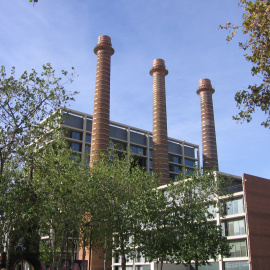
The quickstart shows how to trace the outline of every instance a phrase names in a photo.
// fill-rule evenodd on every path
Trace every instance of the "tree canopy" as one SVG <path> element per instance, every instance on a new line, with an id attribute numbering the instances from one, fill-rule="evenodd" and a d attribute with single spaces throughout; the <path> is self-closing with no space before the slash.
<path id="1" fill-rule="evenodd" d="M 227 185 L 223 178 L 217 176 L 214 172 L 203 172 L 198 171 L 187 178 L 180 177 L 180 181 L 171 184 L 164 188 L 163 198 L 159 204 L 163 204 L 163 208 L 157 209 L 150 216 L 150 222 L 149 229 L 145 231 L 145 235 L 141 240 L 141 247 L 143 254 L 152 260 L 160 261 L 162 270 L 163 261 L 174 263 L 180 263 L 189 264 L 194 261 L 196 270 L 198 266 L 207 264 L 210 258 L 216 260 L 219 255 L 229 255 L 230 248 L 227 239 L 222 236 L 222 229 L 213 219 L 216 213 L 222 214 L 222 206 L 218 199 L 219 195 L 224 194 L 224 188 Z M 167 197 L 164 204 L 164 197 Z"/>
<path id="2" fill-rule="evenodd" d="M 92 232 L 97 235 L 95 242 L 102 246 L 106 238 L 106 245 L 113 250 L 112 256 L 122 264 L 122 269 L 126 269 L 127 259 L 134 260 L 139 256 L 144 256 L 146 260 L 159 262 L 162 270 L 163 262 L 191 264 L 194 260 L 197 270 L 199 265 L 205 265 L 210 259 L 217 259 L 219 255 L 229 255 L 230 248 L 227 240 L 222 234 L 222 229 L 213 218 L 216 213 L 222 213 L 222 207 L 218 199 L 224 190 L 225 182 L 222 178 L 217 176 L 212 172 L 197 172 L 187 178 L 182 177 L 180 181 L 161 187 L 156 186 L 156 176 L 151 176 L 137 165 L 134 165 L 134 159 L 130 156 L 121 159 L 115 154 L 110 154 L 110 159 L 106 154 L 91 168 L 90 175 L 90 206 L 91 220 L 96 226 Z"/>
<path id="3" fill-rule="evenodd" d="M 63 82 L 61 77 L 56 77 L 56 73 L 49 63 L 42 66 L 42 71 L 40 75 L 34 70 L 29 73 L 25 71 L 18 79 L 15 76 L 15 68 L 12 68 L 10 75 L 7 75 L 4 65 L 1 67 L 0 76 L 0 210 L 0 227 L 1 243 L 2 247 L 6 246 L 9 251 L 9 268 L 13 267 L 12 263 L 24 252 L 28 256 L 35 254 L 35 259 L 38 266 L 39 247 L 38 249 L 40 236 L 38 233 L 41 225 L 40 214 L 44 212 L 40 209 L 40 201 L 34 181 L 34 176 L 38 168 L 45 160 L 40 159 L 41 154 L 40 149 L 47 149 L 49 146 L 48 142 L 54 139 L 61 140 L 57 134 L 61 130 L 60 126 L 61 120 L 59 107 L 67 105 L 70 100 L 72 100 L 76 92 L 71 93 L 65 90 L 65 84 L 72 82 L 74 76 L 74 72 L 70 73 L 62 70 L 62 75 L 67 79 Z M 24 246 L 18 251 L 14 251 L 14 246 Z M 54 169 L 58 165 L 54 163 Z M 35 162 L 39 159 L 39 163 Z"/>
<path id="4" fill-rule="evenodd" d="M 90 198 L 91 204 L 89 209 L 91 214 L 91 220 L 96 225 L 95 232 L 97 240 L 96 243 L 103 244 L 106 238 L 106 248 L 110 247 L 113 251 L 113 256 L 120 256 L 123 270 L 126 268 L 126 262 L 128 258 L 133 259 L 136 255 L 136 250 L 137 240 L 142 231 L 141 221 L 147 214 L 148 206 L 155 197 L 156 179 L 140 168 L 131 156 L 126 156 L 121 158 L 115 153 L 110 153 L 109 157 L 104 154 L 98 162 L 90 169 L 90 189 L 91 193 Z"/>
<path id="5" fill-rule="evenodd" d="M 270 2 L 261 0 L 250 1 L 246 0 L 240 0 L 238 5 L 244 9 L 243 14 L 243 20 L 242 25 L 236 25 L 229 22 L 224 26 L 220 26 L 220 28 L 224 28 L 229 30 L 231 34 L 227 37 L 227 41 L 230 41 L 235 35 L 239 28 L 247 39 L 245 42 L 239 42 L 239 47 L 245 51 L 244 55 L 247 61 L 249 61 L 253 66 L 251 70 L 252 75 L 260 78 L 261 82 L 260 84 L 248 85 L 247 89 L 238 91 L 235 95 L 235 99 L 240 110 L 237 116 L 232 117 L 237 121 L 244 122 L 242 121 L 251 122 L 253 113 L 259 108 L 265 115 L 265 120 L 260 124 L 266 127 L 270 127 Z"/>

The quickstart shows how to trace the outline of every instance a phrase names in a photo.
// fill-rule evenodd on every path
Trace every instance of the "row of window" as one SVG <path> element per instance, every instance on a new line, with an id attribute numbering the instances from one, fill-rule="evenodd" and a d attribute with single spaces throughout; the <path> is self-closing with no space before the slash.
<path id="1" fill-rule="evenodd" d="M 229 201 L 226 201 L 224 204 L 224 214 L 227 215 L 233 215 L 240 214 L 244 213 L 244 207 L 243 198 L 241 197 L 242 198 L 237 198 L 233 200 Z M 208 208 L 208 212 L 213 215 L 214 219 L 216 216 L 216 210 L 213 205 L 209 205 Z"/>
<path id="2" fill-rule="evenodd" d="M 228 270 L 249 270 L 249 265 L 248 261 L 234 261 L 232 262 L 223 262 L 223 269 Z M 201 266 L 199 266 L 199 270 L 219 270 L 219 264 L 218 262 L 214 262 L 207 265 Z M 150 270 L 150 265 L 142 265 L 138 266 L 135 266 L 135 269 L 138 270 Z M 114 270 L 122 270 L 122 267 L 120 266 L 114 266 Z M 133 266 L 126 266 L 126 269 L 129 270 L 133 270 Z M 193 264 L 191 264 L 190 268 L 191 270 L 195 270 L 195 265 Z"/>
<path id="3" fill-rule="evenodd" d="M 246 232 L 245 222 L 244 219 L 239 219 L 235 220 L 227 220 L 221 223 L 223 232 L 223 236 L 231 236 L 244 235 Z"/>
<path id="4" fill-rule="evenodd" d="M 150 265 L 142 265 L 140 266 L 135 266 L 135 270 L 150 270 Z M 114 270 L 122 270 L 122 267 L 120 266 L 114 266 Z M 126 266 L 126 270 L 132 270 L 134 269 L 133 266 Z"/>
<path id="5" fill-rule="evenodd" d="M 230 241 L 231 251 L 231 257 L 246 257 L 247 253 L 246 240 L 239 240 L 237 241 Z M 226 270 L 248 270 L 249 268 L 248 261 L 234 261 L 232 262 L 223 262 L 224 268 Z M 200 266 L 199 269 L 202 270 L 214 270 L 219 269 L 219 265 L 218 262 L 214 262 L 204 266 Z M 139 265 L 141 266 L 136 266 L 136 270 L 150 270 L 150 265 Z M 136 256 L 135 261 L 135 263 L 142 262 L 140 263 L 145 263 L 146 261 L 143 256 L 142 258 L 141 256 Z M 121 264 L 121 256 L 116 256 L 114 260 L 114 263 Z M 114 266 L 114 270 L 121 270 L 121 266 Z M 133 262 L 133 260 L 128 258 L 127 259 L 127 263 L 132 262 Z M 195 265 L 191 263 L 190 269 L 194 269 Z M 132 270 L 132 266 L 127 266 L 127 270 L 129 268 Z"/>
<path id="6" fill-rule="evenodd" d="M 119 150 L 125 151 L 127 148 L 127 144 L 122 142 L 117 141 L 110 141 L 110 148 L 114 147 L 114 149 Z M 66 135 L 69 139 L 70 138 L 78 140 L 82 140 L 82 132 L 73 131 L 71 130 L 67 130 Z M 146 148 L 135 146 L 130 146 L 130 150 L 135 154 L 140 155 L 146 155 Z M 181 157 L 170 154 L 169 157 L 169 161 L 174 162 L 172 163 L 182 164 L 182 159 Z M 195 167 L 196 165 L 195 161 L 193 160 L 185 159 L 185 166 Z M 86 134 L 86 142 L 90 143 L 91 141 L 91 136 L 90 134 Z M 149 152 L 150 159 L 153 155 L 153 153 L 151 149 Z M 76 150 L 72 148 L 74 151 L 78 151 L 78 146 L 75 146 Z M 171 170 L 175 172 L 177 171 Z"/>
<path id="7" fill-rule="evenodd" d="M 81 152 L 82 150 L 82 144 L 69 141 L 68 140 L 69 147 L 74 151 Z M 140 154 L 145 155 L 145 149 L 143 148 L 132 146 L 130 146 L 130 150 L 135 154 L 140 155 Z M 119 143 L 115 144 L 112 142 L 110 142 L 110 147 L 114 147 L 115 150 L 120 150 L 124 151 L 124 150 L 126 147 L 124 143 Z M 181 168 L 180 167 L 175 165 L 169 164 L 169 171 L 179 174 L 179 173 L 181 170 Z M 140 161 L 140 162 L 142 165 L 142 167 L 146 167 L 146 159 L 141 158 Z M 85 151 L 87 152 L 85 153 L 90 153 L 90 146 L 88 145 L 86 145 Z M 194 172 L 195 171 L 191 169 L 187 169 L 187 175 Z M 151 159 L 149 162 L 149 167 L 151 168 L 153 167 L 153 163 Z M 189 160 L 185 160 L 188 161 L 189 163 Z"/>
<path id="8" fill-rule="evenodd" d="M 248 261 L 235 261 L 233 262 L 223 262 L 223 269 L 226 270 L 249 270 L 249 265 Z M 218 262 L 214 262 L 204 266 L 199 266 L 199 270 L 219 270 L 219 264 Z M 193 264 L 192 263 L 190 269 L 193 270 L 195 270 L 195 265 Z"/>
<path id="9" fill-rule="evenodd" d="M 69 130 L 66 133 L 66 137 L 78 140 L 82 140 L 82 133 L 80 132 Z M 86 134 L 86 136 L 85 141 L 89 143 L 91 142 L 91 136 L 90 134 Z"/>

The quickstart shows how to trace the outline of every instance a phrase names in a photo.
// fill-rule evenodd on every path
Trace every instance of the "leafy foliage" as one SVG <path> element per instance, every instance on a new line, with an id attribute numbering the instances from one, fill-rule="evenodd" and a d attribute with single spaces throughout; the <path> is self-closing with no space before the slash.
<path id="1" fill-rule="evenodd" d="M 219 202 L 218 198 L 221 193 L 224 194 L 226 185 L 223 179 L 215 176 L 214 172 L 208 172 L 202 173 L 198 171 L 194 174 L 190 175 L 188 179 L 182 177 L 180 181 L 164 187 L 164 192 L 159 195 L 159 208 L 153 210 L 149 217 L 149 223 L 141 240 L 141 247 L 142 253 L 150 259 L 161 263 L 161 269 L 164 261 L 174 263 L 185 263 L 189 264 L 195 260 L 195 266 L 204 265 L 211 259 L 217 259 L 218 255 L 229 255 L 229 245 L 225 237 L 223 237 L 221 227 L 216 224 L 216 221 L 211 221 L 214 217 L 211 209 L 215 209 L 215 213 L 217 212 L 222 213 L 222 206 Z"/>
<path id="2" fill-rule="evenodd" d="M 35 161 L 35 168 L 34 181 L 35 192 L 38 199 L 40 215 L 39 220 L 40 230 L 43 235 L 49 236 L 50 245 L 43 245 L 44 251 L 41 255 L 46 258 L 50 254 L 54 268 L 58 264 L 59 269 L 61 263 L 65 258 L 64 253 L 70 258 L 75 257 L 71 253 L 71 245 L 74 245 L 74 241 L 78 239 L 80 234 L 80 229 L 84 222 L 84 218 L 88 210 L 88 197 L 89 193 L 88 176 L 89 166 L 86 162 L 72 159 L 72 151 L 68 149 L 63 137 L 63 140 L 56 141 L 45 148 L 38 150 L 41 151 Z"/>
<path id="3" fill-rule="evenodd" d="M 40 237 L 37 232 L 40 228 L 40 216 L 41 212 L 40 198 L 37 193 L 37 188 L 34 181 L 34 176 L 37 171 L 38 165 L 37 160 L 42 164 L 40 157 L 40 149 L 47 149 L 49 140 L 56 139 L 60 131 L 61 113 L 58 109 L 60 106 L 64 107 L 73 97 L 77 92 L 70 93 L 65 90 L 64 85 L 72 82 L 74 75 L 73 71 L 70 75 L 67 71 L 62 71 L 62 75 L 67 78 L 63 83 L 61 78 L 57 78 L 53 69 L 49 63 L 42 67 L 43 71 L 40 75 L 34 70 L 30 73 L 24 72 L 19 79 L 15 79 L 15 68 L 12 68 L 10 76 L 7 75 L 4 65 L 1 67 L 0 74 L 0 210 L 0 225 L 1 245 L 7 245 L 10 250 L 9 259 L 10 259 L 15 246 L 19 244 L 27 248 L 27 252 L 35 251 L 37 259 L 39 254 L 38 247 Z M 40 121 L 48 117 L 44 122 Z M 57 113 L 52 113 L 57 109 Z"/>
<path id="4" fill-rule="evenodd" d="M 177 184 L 168 188 L 168 196 L 172 199 L 171 206 L 174 210 L 172 225 L 177 234 L 174 250 L 174 253 L 172 257 L 173 261 L 180 262 L 190 263 L 194 260 L 196 269 L 200 265 L 205 265 L 210 258 L 217 259 L 219 254 L 229 256 L 229 245 L 225 237 L 222 236 L 222 231 L 221 226 L 217 225 L 215 221 L 211 222 L 211 221 L 216 213 L 222 214 L 223 205 L 221 205 L 218 198 L 222 193 L 224 196 L 226 183 L 223 178 L 220 177 L 213 172 L 203 172 L 197 171 L 196 173 L 191 175 L 188 179 L 183 179 Z"/>
<path id="5" fill-rule="evenodd" d="M 238 91 L 235 96 L 237 106 L 240 110 L 239 115 L 232 117 L 238 121 L 245 121 L 250 122 L 252 119 L 252 114 L 258 109 L 265 113 L 267 119 L 260 124 L 266 127 L 270 127 L 270 1 L 255 0 L 255 1 L 240 0 L 238 5 L 244 9 L 243 16 L 243 21 L 241 26 L 232 24 L 229 22 L 224 26 L 220 26 L 220 28 L 224 28 L 229 30 L 231 34 L 227 37 L 227 41 L 230 41 L 235 35 L 238 29 L 241 29 L 243 34 L 248 36 L 246 42 L 239 42 L 240 48 L 246 51 L 245 56 L 246 60 L 252 63 L 253 66 L 251 70 L 252 75 L 260 77 L 262 81 L 259 85 L 256 84 L 248 86 L 247 90 Z"/>
<path id="6" fill-rule="evenodd" d="M 90 211 L 91 215 L 91 219 L 96 226 L 93 233 L 96 237 L 95 244 L 104 245 L 104 239 L 106 239 L 106 248 L 112 248 L 113 252 L 113 256 L 121 255 L 122 259 L 122 269 L 126 269 L 126 263 L 127 257 L 132 258 L 136 257 L 136 248 L 137 242 L 142 231 L 141 221 L 148 215 L 147 209 L 149 204 L 155 195 L 156 179 L 143 170 L 136 164 L 131 156 L 126 156 L 120 159 L 115 153 L 110 153 L 110 158 L 106 155 L 102 156 L 98 163 L 94 165 L 90 172 L 90 189 L 91 193 L 90 197 L 91 205 Z"/>
<path id="7" fill-rule="evenodd" d="M 67 92 L 64 87 L 66 83 L 71 83 L 74 76 L 74 71 L 70 75 L 67 71 L 62 71 L 62 75 L 66 77 L 66 81 L 62 83 L 62 77 L 57 78 L 51 65 L 48 63 L 42 67 L 43 70 L 40 76 L 34 69 L 30 74 L 25 71 L 18 80 L 15 77 L 15 68 L 13 67 L 11 71 L 11 75 L 8 77 L 4 66 L 1 67 L 0 74 L 0 182 L 4 167 L 6 162 L 15 156 L 21 160 L 30 149 L 29 145 L 33 144 L 38 141 L 39 144 L 46 142 L 45 137 L 49 135 L 48 131 L 52 128 L 57 128 L 57 124 L 60 120 L 59 113 L 52 114 L 62 106 L 63 107 L 72 99 L 77 92 L 71 93 Z M 40 122 L 50 115 L 54 115 L 41 125 Z"/>

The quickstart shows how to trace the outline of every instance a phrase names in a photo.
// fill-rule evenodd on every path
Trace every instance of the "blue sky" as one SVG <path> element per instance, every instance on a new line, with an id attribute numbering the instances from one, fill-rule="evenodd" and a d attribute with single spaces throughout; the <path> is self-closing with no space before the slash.
<path id="1" fill-rule="evenodd" d="M 220 171 L 237 175 L 244 173 L 270 178 L 269 153 L 269 130 L 259 126 L 263 116 L 259 111 L 251 124 L 238 124 L 231 118 L 237 111 L 234 99 L 236 90 L 243 89 L 256 80 L 250 73 L 251 65 L 246 62 L 236 40 L 226 44 L 226 30 L 218 30 L 219 25 L 228 22 L 241 23 L 242 8 L 237 7 L 236 0 L 201 0 L 132 0 L 41 0 L 34 6 L 26 0 L 1 0 L 0 5 L 0 64 L 5 66 L 8 71 L 15 65 L 17 77 L 24 71 L 34 68 L 40 72 L 42 64 L 50 62 L 56 70 L 69 70 L 74 67 L 78 76 L 72 85 L 66 86 L 70 89 L 78 90 L 80 93 L 70 107 L 76 110 L 92 114 L 95 80 L 96 56 L 93 51 L 99 35 L 110 35 L 115 53 L 112 57 L 111 76 L 111 120 L 152 131 L 152 78 L 149 74 L 153 60 L 157 58 L 164 59 L 169 73 L 166 79 L 168 136 L 201 145 L 201 134 L 200 101 L 196 92 L 200 78 L 209 78 L 216 91 L 213 96 Z M 244 37 L 239 35 L 238 40 Z"/>

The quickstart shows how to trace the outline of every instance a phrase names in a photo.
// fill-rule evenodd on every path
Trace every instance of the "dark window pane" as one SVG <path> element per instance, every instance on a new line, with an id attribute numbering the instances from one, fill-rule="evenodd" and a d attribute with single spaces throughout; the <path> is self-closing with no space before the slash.
<path id="1" fill-rule="evenodd" d="M 76 151 L 81 152 L 82 148 L 82 145 L 79 143 L 77 143 L 71 142 L 69 140 L 68 144 L 70 148 L 74 151 Z"/>
<path id="2" fill-rule="evenodd" d="M 244 211 L 243 202 L 243 198 L 238 198 L 240 199 L 236 199 L 232 201 L 226 202 L 226 214 L 229 215 L 237 214 L 245 212 Z"/>
<path id="3" fill-rule="evenodd" d="M 131 144 L 130 149 L 134 154 L 137 154 L 146 155 L 146 149 L 145 148 L 133 146 Z"/>
<path id="4" fill-rule="evenodd" d="M 71 131 L 73 130 L 68 130 L 67 135 L 67 137 L 78 140 L 82 140 L 82 133 L 81 132 Z"/>
<path id="5" fill-rule="evenodd" d="M 195 167 L 195 161 L 187 159 L 185 159 L 185 164 L 186 166 Z"/>
<path id="6" fill-rule="evenodd" d="M 86 142 L 89 142 L 90 144 L 91 140 L 91 135 L 87 134 L 86 135 L 86 140 L 85 138 Z"/>

